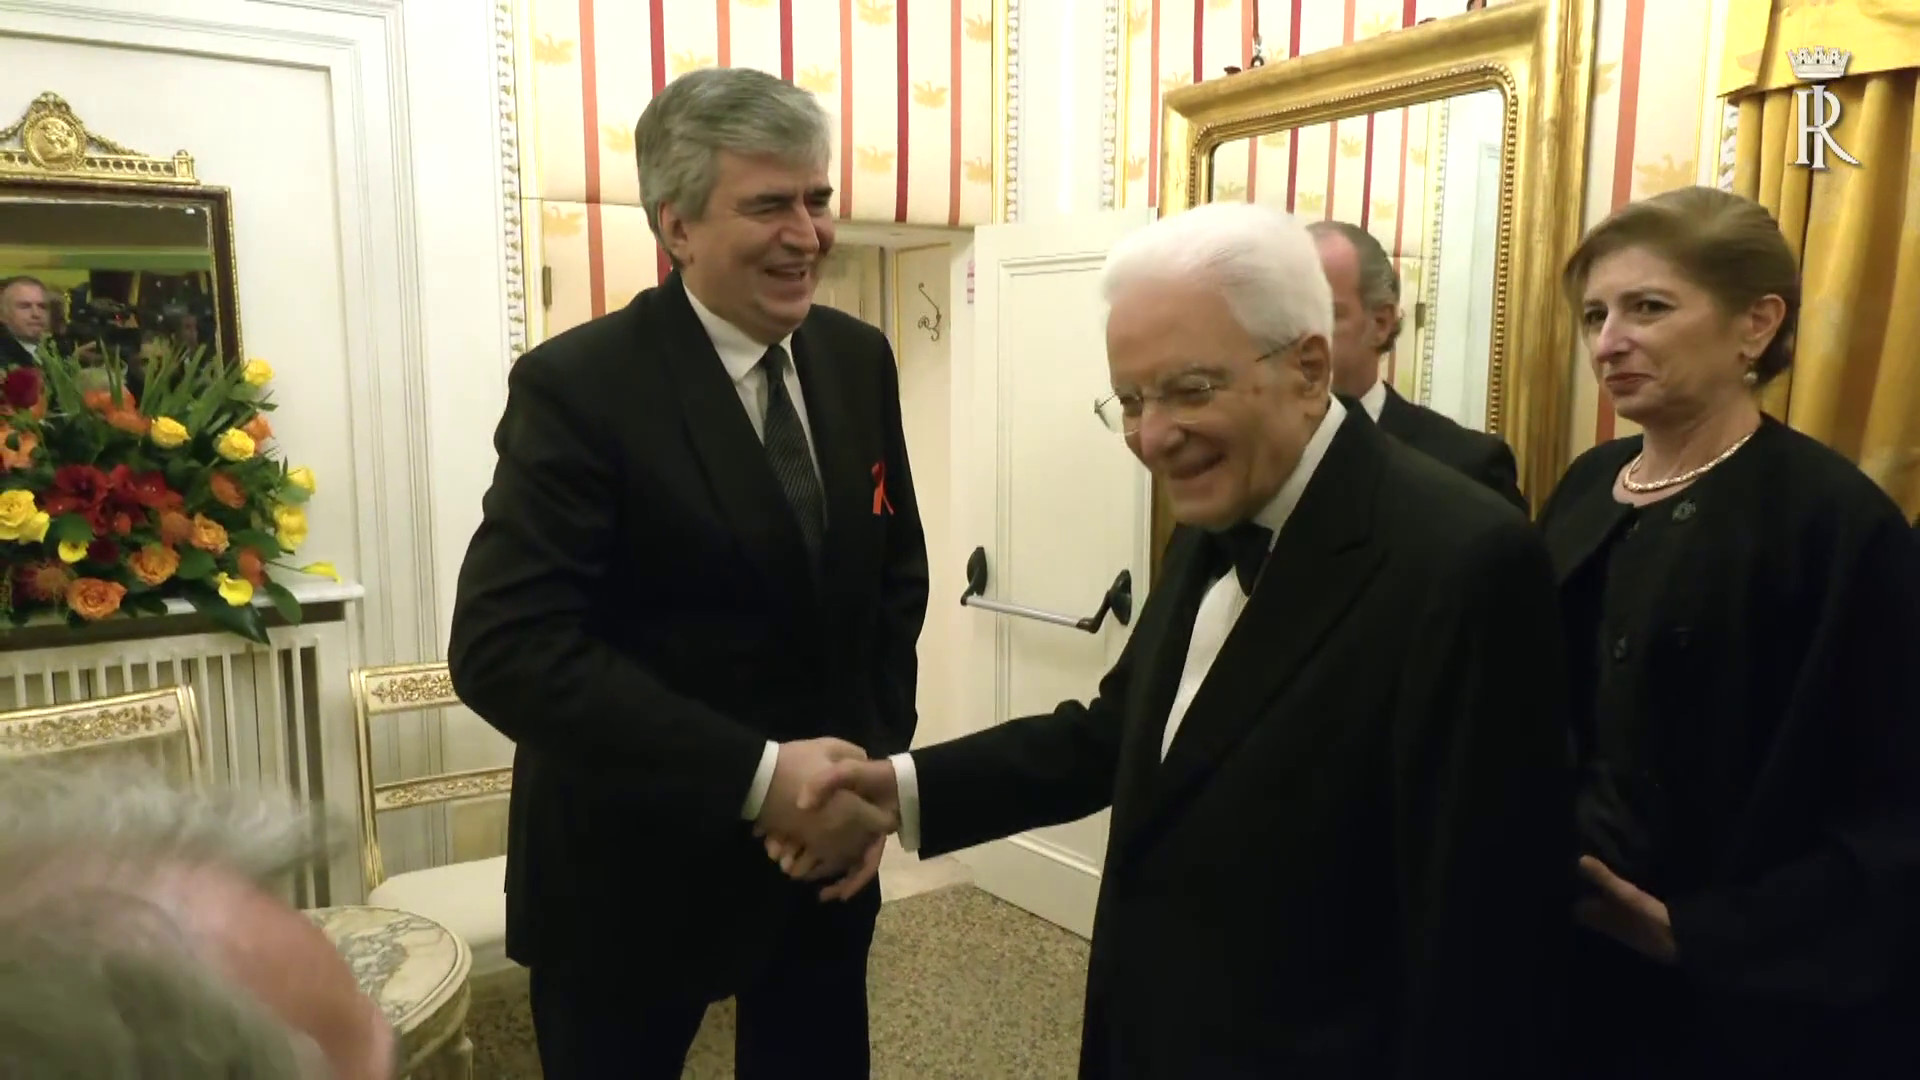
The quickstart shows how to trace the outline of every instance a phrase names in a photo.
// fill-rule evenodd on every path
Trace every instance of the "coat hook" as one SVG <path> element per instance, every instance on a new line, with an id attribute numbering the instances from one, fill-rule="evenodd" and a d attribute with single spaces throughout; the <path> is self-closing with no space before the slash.
<path id="1" fill-rule="evenodd" d="M 936 341 L 940 340 L 941 334 L 940 328 L 942 320 L 942 311 L 927 292 L 923 283 L 917 283 L 916 287 L 919 292 L 933 310 L 932 317 L 922 316 L 918 321 L 917 326 L 921 329 L 929 331 L 931 340 Z"/>

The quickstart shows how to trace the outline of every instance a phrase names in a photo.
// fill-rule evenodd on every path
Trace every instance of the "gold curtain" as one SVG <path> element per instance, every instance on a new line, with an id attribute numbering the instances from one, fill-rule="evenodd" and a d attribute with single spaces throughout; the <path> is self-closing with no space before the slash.
<path id="1" fill-rule="evenodd" d="M 1738 104 L 1734 190 L 1763 204 L 1775 215 L 1802 265 L 1803 303 L 1794 367 L 1765 394 L 1767 411 L 1852 458 L 1886 487 L 1910 517 L 1920 515 L 1920 31 L 1881 25 L 1875 43 L 1881 52 L 1903 36 L 1912 50 L 1907 66 L 1859 74 L 1827 84 L 1840 103 L 1841 120 L 1833 129 L 1836 142 L 1861 164 L 1855 166 L 1829 158 L 1830 169 L 1818 172 L 1793 163 L 1799 153 L 1793 83 L 1770 74 L 1788 68 L 1786 50 L 1817 45 L 1846 48 L 1858 40 L 1782 40 L 1802 36 L 1783 31 L 1777 4 L 1764 59 Z"/>

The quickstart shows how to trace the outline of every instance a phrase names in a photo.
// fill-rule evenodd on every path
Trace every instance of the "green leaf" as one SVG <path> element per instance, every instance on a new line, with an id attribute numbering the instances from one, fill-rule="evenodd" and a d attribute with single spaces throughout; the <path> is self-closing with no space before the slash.
<path id="1" fill-rule="evenodd" d="M 282 550 L 274 536 L 263 531 L 252 529 L 246 529 L 230 533 L 230 545 L 235 548 L 251 547 L 257 550 L 263 558 L 271 559 L 281 554 Z"/>
<path id="2" fill-rule="evenodd" d="M 265 591 L 277 610 L 289 623 L 299 624 L 302 617 L 302 608 L 298 601 L 287 588 L 276 582 L 269 581 L 265 586 Z"/>
<path id="3" fill-rule="evenodd" d="M 305 489 L 290 483 L 286 483 L 281 486 L 277 493 L 277 497 L 282 501 L 289 504 L 298 505 L 307 503 L 311 496 Z"/>
<path id="4" fill-rule="evenodd" d="M 260 611 L 251 604 L 236 606 L 229 604 L 215 592 L 199 589 L 192 589 L 187 591 L 187 598 L 197 611 L 209 618 L 219 628 L 265 646 L 269 641 Z"/>
<path id="5" fill-rule="evenodd" d="M 76 514 L 63 514 L 53 520 L 49 527 L 47 541 L 51 546 L 63 543 L 86 544 L 91 542 L 94 537 L 92 527 L 84 516 Z"/>
<path id="6" fill-rule="evenodd" d="M 186 580 L 198 580 L 210 577 L 215 573 L 217 568 L 213 556 L 199 549 L 187 549 L 182 551 L 180 564 L 175 575 Z"/>
<path id="7" fill-rule="evenodd" d="M 163 615 L 167 612 L 166 598 L 159 593 L 151 590 L 137 593 L 131 593 L 123 600 L 122 609 L 147 615 Z"/>

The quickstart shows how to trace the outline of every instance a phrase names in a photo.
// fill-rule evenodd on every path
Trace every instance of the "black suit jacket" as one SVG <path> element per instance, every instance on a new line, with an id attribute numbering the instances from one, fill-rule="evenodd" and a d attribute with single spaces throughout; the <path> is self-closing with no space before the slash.
<path id="1" fill-rule="evenodd" d="M 508 954 L 525 965 L 619 964 L 676 992 L 724 995 L 750 976 L 793 902 L 817 903 L 808 887 L 785 880 L 739 816 L 766 741 L 832 735 L 854 741 L 876 756 L 907 748 L 915 728 L 916 643 L 927 603 L 927 559 L 902 428 L 895 360 L 882 333 L 844 313 L 816 305 L 792 340 L 826 497 L 828 521 L 820 581 L 812 579 L 800 532 L 730 378 L 675 275 L 619 311 L 559 335 L 516 361 L 496 441 L 499 463 L 461 573 L 447 658 L 460 699 L 516 743 L 508 852 Z"/>
<path id="2" fill-rule="evenodd" d="M 1623 682 L 1640 687 L 1634 714 L 1652 732 L 1647 759 L 1673 806 L 1662 862 L 1672 880 L 1641 885 L 1667 904 L 1694 1019 L 1688 1052 L 1723 1074 L 1753 1078 L 1920 1076 L 1914 992 L 1920 900 L 1920 685 L 1912 671 L 1920 650 L 1920 571 L 1911 530 L 1892 501 L 1850 462 L 1803 434 L 1768 418 L 1747 446 L 1684 491 L 1643 510 L 1669 518 L 1649 583 L 1649 637 L 1602 652 L 1597 594 L 1603 586 L 1606 541 L 1629 513 L 1611 494 L 1617 473 L 1642 447 L 1638 435 L 1599 445 L 1574 461 L 1544 508 L 1540 522 L 1561 584 L 1573 693 L 1590 694 L 1599 664 L 1638 666 Z M 1575 697 L 1575 734 L 1586 756 L 1593 706 Z M 1588 1030 L 1584 1042 L 1619 1035 Z"/>
<path id="3" fill-rule="evenodd" d="M 1265 572 L 1162 761 L 1158 752 L 1209 573 L 1204 534 L 1179 527 L 1123 655 L 1092 699 L 916 752 L 923 854 L 935 854 L 1113 808 L 1088 972 L 1082 1077 L 1544 1077 L 1572 896 L 1569 770 L 1551 566 L 1532 526 L 1490 494 L 1379 432 L 1358 410 L 1350 412 L 1278 539 Z"/>
<path id="4" fill-rule="evenodd" d="M 0 329 L 0 368 L 23 366 L 38 366 L 35 356 L 17 339 L 10 333 Z"/>
<path id="5" fill-rule="evenodd" d="M 1498 436 L 1470 429 L 1431 409 L 1407 401 L 1388 386 L 1378 425 L 1394 437 L 1489 488 L 1526 514 L 1529 507 L 1518 485 L 1516 463 L 1510 447 Z"/>

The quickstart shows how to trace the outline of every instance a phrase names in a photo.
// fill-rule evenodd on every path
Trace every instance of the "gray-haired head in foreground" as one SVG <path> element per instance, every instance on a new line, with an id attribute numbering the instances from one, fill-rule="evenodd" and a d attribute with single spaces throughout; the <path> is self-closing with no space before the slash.
<path id="1" fill-rule="evenodd" d="M 1294 216 L 1267 206 L 1239 203 L 1210 203 L 1159 220 L 1126 238 L 1111 251 L 1103 270 L 1102 293 L 1110 308 L 1130 290 L 1177 283 L 1191 283 L 1218 289 L 1243 329 L 1264 349 L 1280 349 L 1309 334 L 1330 338 L 1333 321 L 1331 293 L 1312 237 Z"/>
<path id="2" fill-rule="evenodd" d="M 320 853 L 316 823 L 297 804 L 257 794 L 178 791 L 156 772 L 116 769 L 54 769 L 12 762 L 0 764 L 0 1075 L 12 1080 L 67 1078 L 251 1078 L 263 1080 L 314 1076 L 320 1051 L 204 961 L 175 913 L 150 898 L 151 877 L 163 867 L 215 865 L 267 885 Z"/>
<path id="3" fill-rule="evenodd" d="M 1399 309 L 1401 282 L 1390 257 L 1381 243 L 1372 233 L 1348 222 L 1322 219 L 1307 226 L 1314 237 L 1340 236 L 1352 247 L 1356 255 L 1359 301 L 1363 309 L 1370 312 L 1380 306 L 1390 304 L 1396 308 L 1393 327 L 1377 351 L 1383 355 L 1392 350 L 1403 325 L 1403 316 Z"/>
<path id="4" fill-rule="evenodd" d="M 831 157 L 831 120 L 813 94 L 775 76 L 747 67 L 696 70 L 676 78 L 648 103 L 635 126 L 635 144 L 641 200 L 653 233 L 660 238 L 660 207 L 669 203 L 687 220 L 701 220 L 715 183 L 718 157 L 722 150 L 746 156 L 769 156 L 790 162 L 824 166 Z"/>

